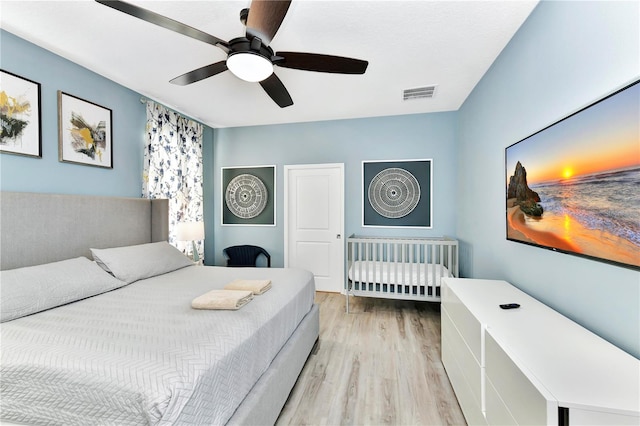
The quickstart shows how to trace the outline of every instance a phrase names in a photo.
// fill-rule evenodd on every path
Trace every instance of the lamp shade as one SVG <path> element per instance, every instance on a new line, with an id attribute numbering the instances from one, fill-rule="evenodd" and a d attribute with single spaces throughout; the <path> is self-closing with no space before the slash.
<path id="1" fill-rule="evenodd" d="M 202 222 L 181 222 L 177 224 L 176 231 L 176 236 L 177 240 L 183 241 L 187 241 L 202 240 L 205 238 L 204 223 Z"/>

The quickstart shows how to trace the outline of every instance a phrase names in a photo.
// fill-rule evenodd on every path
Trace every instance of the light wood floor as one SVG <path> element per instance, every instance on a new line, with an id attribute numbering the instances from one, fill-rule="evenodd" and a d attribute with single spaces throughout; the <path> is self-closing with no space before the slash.
<path id="1" fill-rule="evenodd" d="M 400 301 L 368 298 L 351 298 L 351 314 L 345 314 L 345 297 L 339 294 L 317 292 L 316 301 L 320 306 L 320 338 L 318 346 L 307 362 L 276 424 L 283 425 L 460 425 L 466 424 L 440 359 L 440 307 L 438 303 Z"/>

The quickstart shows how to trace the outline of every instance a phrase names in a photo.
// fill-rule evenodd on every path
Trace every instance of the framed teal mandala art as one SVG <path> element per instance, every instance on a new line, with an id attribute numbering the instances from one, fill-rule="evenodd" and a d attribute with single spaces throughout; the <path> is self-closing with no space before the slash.
<path id="1" fill-rule="evenodd" d="M 222 167 L 222 225 L 275 226 L 275 166 L 253 166 L 251 167 Z"/>
<path id="2" fill-rule="evenodd" d="M 432 159 L 421 159 L 419 160 L 397 160 L 363 161 L 362 168 L 363 197 L 362 202 L 363 227 L 409 227 L 432 228 Z"/>

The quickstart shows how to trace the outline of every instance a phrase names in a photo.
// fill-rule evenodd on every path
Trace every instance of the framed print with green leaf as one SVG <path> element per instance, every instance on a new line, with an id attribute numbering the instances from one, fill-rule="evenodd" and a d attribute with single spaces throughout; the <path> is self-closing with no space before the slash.
<path id="1" fill-rule="evenodd" d="M 59 161 L 108 168 L 113 168 L 112 159 L 112 110 L 58 90 L 59 143 Z"/>
<path id="2" fill-rule="evenodd" d="M 233 167 L 222 167 L 222 225 L 269 226 L 275 226 L 276 222 L 275 213 L 275 166 L 267 166 Z"/>
<path id="3" fill-rule="evenodd" d="M 0 152 L 20 155 L 41 158 L 41 97 L 40 84 L 0 69 L 0 121 L 1 125 L 0 138 Z"/>

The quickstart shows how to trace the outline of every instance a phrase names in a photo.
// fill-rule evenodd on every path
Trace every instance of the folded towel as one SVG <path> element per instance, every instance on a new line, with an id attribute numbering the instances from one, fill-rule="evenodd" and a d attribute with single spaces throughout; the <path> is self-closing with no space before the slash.
<path id="1" fill-rule="evenodd" d="M 245 290 L 252 291 L 254 295 L 260 295 L 262 294 L 271 288 L 271 280 L 256 280 L 236 279 L 228 284 L 223 288 L 233 290 Z"/>
<path id="2" fill-rule="evenodd" d="M 254 294 L 250 291 L 232 290 L 212 290 L 196 298 L 192 302 L 192 308 L 197 309 L 210 309 L 233 310 L 237 310 L 252 300 Z"/>

